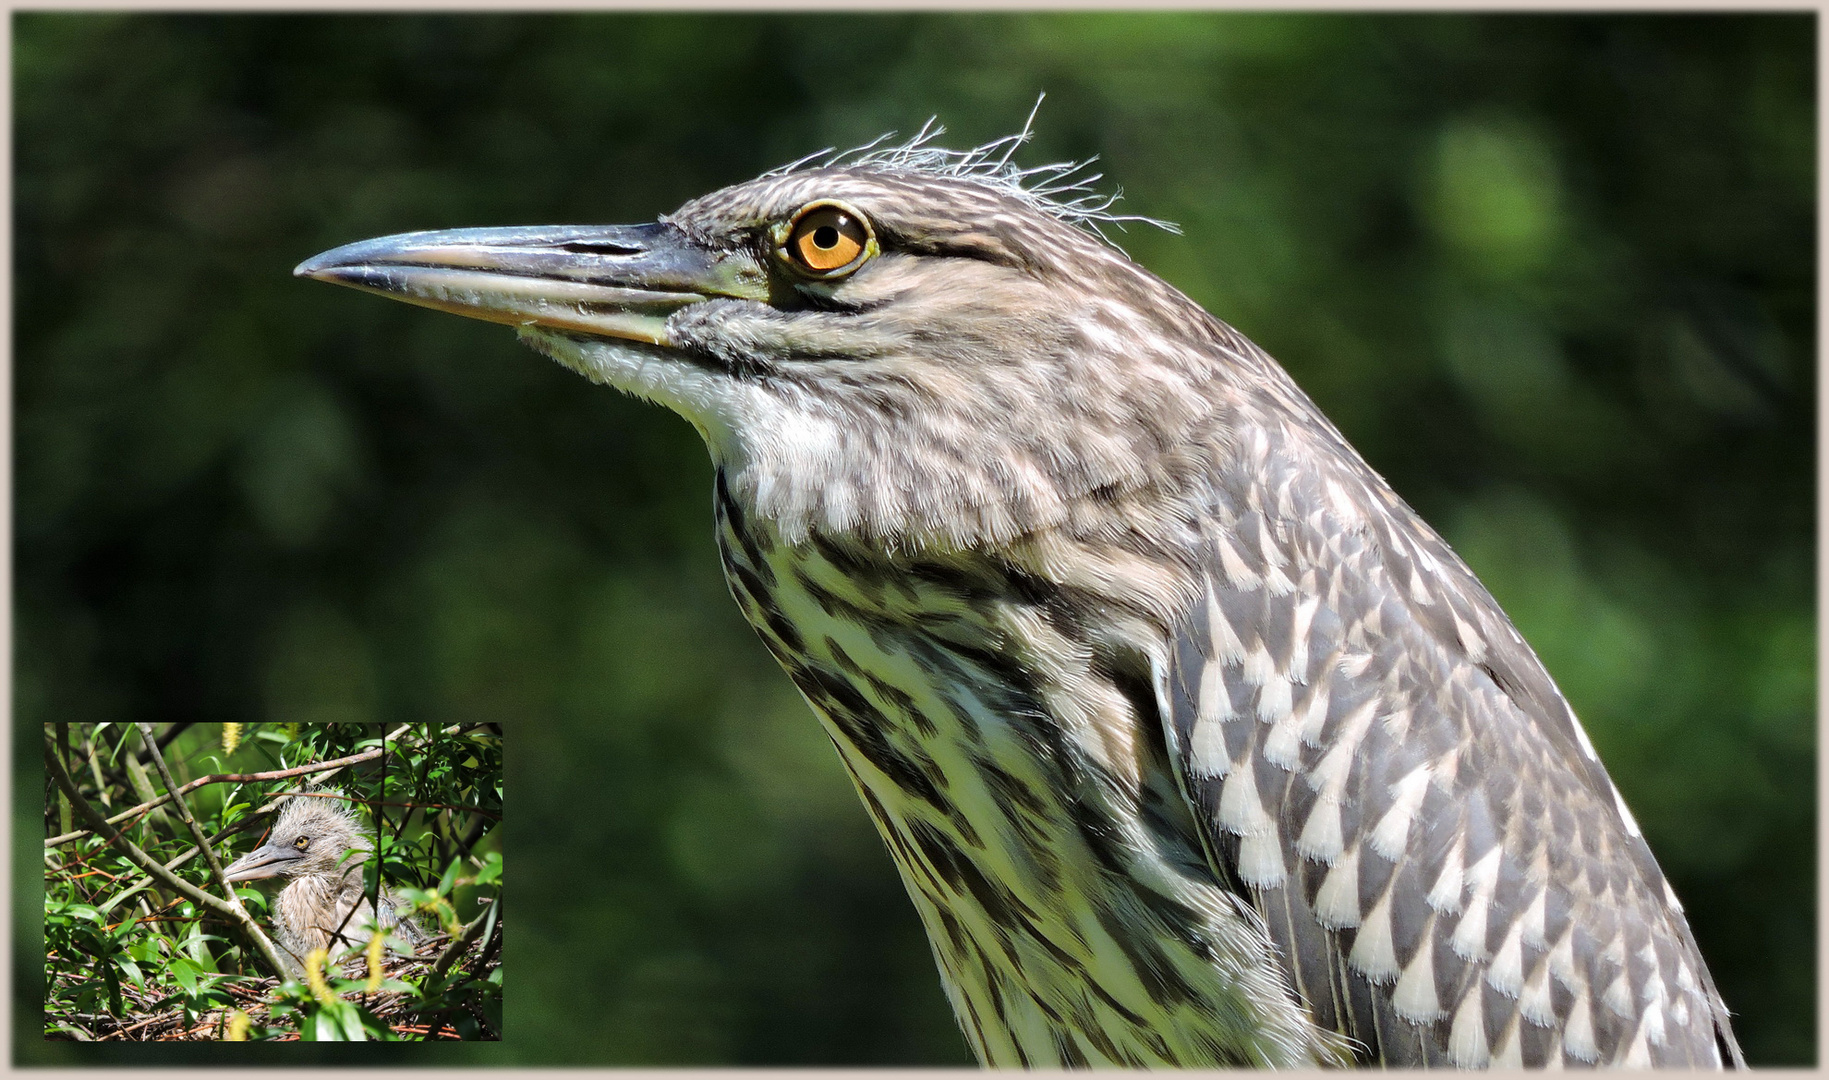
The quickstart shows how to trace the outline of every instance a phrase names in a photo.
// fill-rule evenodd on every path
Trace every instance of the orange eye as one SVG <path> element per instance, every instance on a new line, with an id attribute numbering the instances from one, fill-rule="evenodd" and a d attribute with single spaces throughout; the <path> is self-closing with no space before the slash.
<path id="1" fill-rule="evenodd" d="M 818 204 L 804 210 L 791 227 L 786 246 L 788 255 L 801 269 L 815 275 L 829 275 L 858 263 L 866 253 L 871 236 L 869 228 L 862 219 L 844 207 L 830 204 Z"/>

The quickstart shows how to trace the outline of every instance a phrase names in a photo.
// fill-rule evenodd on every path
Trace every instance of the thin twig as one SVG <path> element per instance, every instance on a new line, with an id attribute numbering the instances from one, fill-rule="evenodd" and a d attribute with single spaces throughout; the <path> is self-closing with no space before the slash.
<path id="1" fill-rule="evenodd" d="M 289 769 L 255 773 L 228 773 L 207 775 L 185 784 L 176 790 L 178 794 L 185 794 L 198 788 L 216 783 L 266 781 L 327 771 L 375 759 L 384 752 L 380 747 L 356 755 Z M 169 793 L 104 819 L 108 824 L 112 825 L 159 807 L 173 799 Z M 48 838 L 45 842 L 45 847 L 55 847 L 92 834 L 97 830 L 89 829 Z"/>
<path id="2" fill-rule="evenodd" d="M 126 1033 L 131 1032 L 168 1018 L 165 1014 L 159 1014 L 142 1021 L 116 1029 L 115 1031 L 104 1037 L 104 1042 L 119 1036 L 124 1037 Z"/>
<path id="3" fill-rule="evenodd" d="M 228 894 L 231 903 L 240 906 L 233 889 L 225 879 L 223 869 L 208 838 L 188 808 L 188 804 L 182 796 L 157 743 L 150 723 L 138 722 L 136 726 L 156 768 L 181 818 L 189 828 L 194 840 L 202 852 L 214 878 Z"/>
<path id="4" fill-rule="evenodd" d="M 181 795 L 201 787 L 217 783 L 266 781 L 330 771 L 374 760 L 382 755 L 385 747 L 378 747 L 358 754 L 338 759 L 286 769 L 252 773 L 226 773 L 205 775 L 184 785 L 178 790 Z M 161 806 L 172 798 L 167 794 L 104 819 L 110 824 L 116 824 Z M 43 843 L 47 848 L 59 846 L 93 834 L 95 830 L 78 830 L 49 838 Z M 459 805 L 427 804 L 440 807 L 478 813 L 495 820 L 500 820 L 499 814 L 477 807 Z M 387 738 L 397 743 L 402 733 L 411 725 L 403 725 Z M 443 734 L 461 733 L 457 726 L 444 729 Z M 418 805 L 414 804 L 384 803 L 393 806 Z M 470 725 L 471 729 L 482 725 Z"/>

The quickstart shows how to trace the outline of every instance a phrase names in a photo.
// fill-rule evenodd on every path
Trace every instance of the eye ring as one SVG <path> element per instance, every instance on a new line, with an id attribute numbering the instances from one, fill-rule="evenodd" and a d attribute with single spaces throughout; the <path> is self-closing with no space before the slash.
<path id="1" fill-rule="evenodd" d="M 822 200 L 803 206 L 786 228 L 780 244 L 781 253 L 797 272 L 804 276 L 827 281 L 847 275 L 878 251 L 875 235 L 867 219 L 849 206 L 832 200 Z"/>

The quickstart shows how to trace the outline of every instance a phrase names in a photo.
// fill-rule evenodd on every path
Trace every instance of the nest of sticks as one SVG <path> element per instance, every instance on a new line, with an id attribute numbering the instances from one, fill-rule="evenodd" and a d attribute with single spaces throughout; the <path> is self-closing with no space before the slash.
<path id="1" fill-rule="evenodd" d="M 155 983 L 143 987 L 121 980 L 119 990 L 123 1010 L 118 1016 L 108 1012 L 47 1015 L 46 1039 L 88 1042 L 137 1041 L 221 1041 L 227 1033 L 232 1008 L 226 1007 L 191 1014 L 171 1003 L 172 989 Z M 409 1041 L 455 1041 L 466 1037 L 459 1034 L 460 1007 L 424 1009 L 412 994 L 399 991 L 346 994 L 382 1021 L 401 1039 Z M 271 1026 L 269 1011 L 280 980 L 270 977 L 235 977 L 222 980 L 215 985 L 234 1000 L 234 1005 L 256 1028 Z M 383 954 L 382 973 L 387 980 L 416 981 L 428 976 L 452 938 L 438 933 L 420 945 L 413 955 Z M 486 941 L 476 942 L 451 965 L 450 972 L 484 980 L 500 965 L 500 926 Z M 338 963 L 338 972 L 346 979 L 367 979 L 367 957 L 359 950 Z M 501 1033 L 474 1007 L 462 1010 L 482 1034 L 469 1037 L 498 1041 Z M 300 1041 L 296 1030 L 269 1036 L 265 1041 Z"/>

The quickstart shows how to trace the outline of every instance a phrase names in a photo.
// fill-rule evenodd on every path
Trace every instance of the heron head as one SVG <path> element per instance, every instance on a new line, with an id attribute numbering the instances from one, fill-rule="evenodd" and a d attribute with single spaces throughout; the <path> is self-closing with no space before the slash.
<path id="1" fill-rule="evenodd" d="M 369 846 L 356 821 L 330 799 L 295 797 L 288 799 L 274 823 L 267 842 L 224 868 L 225 881 L 236 882 L 276 877 L 291 878 L 345 873 L 354 860 L 344 858 L 346 851 L 366 851 Z"/>
<path id="2" fill-rule="evenodd" d="M 679 411 L 701 431 L 734 493 L 786 531 L 856 532 L 898 540 L 1004 538 L 1062 522 L 1078 497 L 1134 489 L 1161 479 L 1165 464 L 1161 433 L 1186 426 L 1211 409 L 1190 384 L 1214 377 L 1212 358 L 1223 327 L 1180 294 L 1080 227 L 1087 209 L 1023 187 L 1021 172 L 969 166 L 909 154 L 772 174 L 701 197 L 648 225 L 466 229 L 396 235 L 337 248 L 300 264 L 296 273 L 467 316 L 514 325 L 529 344 L 585 376 Z"/>

